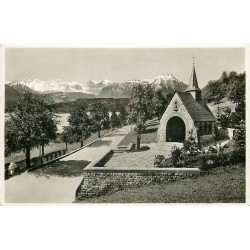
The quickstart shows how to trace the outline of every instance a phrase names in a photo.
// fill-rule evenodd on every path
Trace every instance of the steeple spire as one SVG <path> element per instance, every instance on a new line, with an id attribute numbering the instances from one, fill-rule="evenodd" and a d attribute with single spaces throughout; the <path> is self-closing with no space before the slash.
<path id="1" fill-rule="evenodd" d="M 187 91 L 196 90 L 200 90 L 199 85 L 198 87 L 198 82 L 195 69 L 195 65 L 193 61 L 193 67 L 190 80 L 189 85 L 189 87 L 185 90 Z"/>
<path id="2" fill-rule="evenodd" d="M 193 95 L 194 99 L 198 101 L 201 97 L 200 98 L 201 94 L 201 90 L 198 85 L 198 82 L 196 74 L 195 65 L 194 61 L 195 57 L 193 55 L 192 59 L 193 57 L 193 67 L 190 80 L 189 85 L 185 91 L 185 92 L 189 92 Z"/>

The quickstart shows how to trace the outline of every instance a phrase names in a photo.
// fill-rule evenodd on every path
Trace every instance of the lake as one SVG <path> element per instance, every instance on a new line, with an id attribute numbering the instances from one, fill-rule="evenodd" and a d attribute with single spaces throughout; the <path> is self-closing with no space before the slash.
<path id="1" fill-rule="evenodd" d="M 60 123 L 60 124 L 57 125 L 58 132 L 61 133 L 63 131 L 63 127 L 66 126 L 68 126 L 69 125 L 68 120 L 68 118 L 70 114 L 68 113 L 56 113 L 56 117 L 57 116 Z M 9 113 L 5 113 L 5 119 L 6 121 L 10 119 L 10 115 Z M 110 112 L 109 112 L 109 116 L 110 118 L 112 113 Z M 119 112 L 115 112 L 118 114 L 119 114 Z"/>

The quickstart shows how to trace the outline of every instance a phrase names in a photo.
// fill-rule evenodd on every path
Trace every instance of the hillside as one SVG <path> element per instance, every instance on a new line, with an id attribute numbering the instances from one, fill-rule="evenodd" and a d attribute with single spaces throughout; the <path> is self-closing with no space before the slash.
<path id="1" fill-rule="evenodd" d="M 113 98 L 92 98 L 94 99 L 88 98 L 90 99 L 80 99 L 76 101 L 71 102 L 59 103 L 52 104 L 51 106 L 56 113 L 69 113 L 73 107 L 77 102 L 83 102 L 89 107 L 93 104 L 98 102 L 102 102 L 108 109 L 110 111 L 114 111 L 112 110 L 118 111 L 128 105 L 130 99 L 126 98 L 117 99 Z"/>
<path id="2" fill-rule="evenodd" d="M 226 99 L 225 100 L 225 101 L 219 104 L 219 106 L 220 112 L 224 110 L 223 109 L 227 108 L 227 107 L 231 109 L 232 113 L 233 112 L 235 111 L 235 107 L 236 105 L 230 101 Z M 217 118 L 218 114 L 218 106 L 213 104 L 214 103 L 207 103 L 207 105 L 215 117 Z"/>
<path id="3" fill-rule="evenodd" d="M 6 110 L 10 109 L 13 104 L 19 100 L 21 96 L 16 90 L 12 88 L 7 85 L 5 85 L 5 110 Z"/>
<path id="4" fill-rule="evenodd" d="M 46 102 L 61 103 L 66 102 L 70 102 L 75 101 L 79 99 L 87 99 L 92 98 L 90 99 L 96 98 L 96 96 L 92 94 L 90 94 L 79 92 L 72 92 L 68 93 L 60 92 L 53 92 L 55 93 L 41 94 L 40 95 L 48 101 Z"/>

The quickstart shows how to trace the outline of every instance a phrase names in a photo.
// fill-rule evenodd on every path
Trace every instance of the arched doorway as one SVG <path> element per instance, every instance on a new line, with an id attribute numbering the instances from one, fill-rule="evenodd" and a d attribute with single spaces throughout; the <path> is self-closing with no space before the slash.
<path id="1" fill-rule="evenodd" d="M 166 141 L 169 142 L 183 142 L 185 139 L 185 124 L 183 120 L 179 117 L 177 116 L 173 116 L 175 117 L 170 118 L 167 123 L 166 130 Z"/>

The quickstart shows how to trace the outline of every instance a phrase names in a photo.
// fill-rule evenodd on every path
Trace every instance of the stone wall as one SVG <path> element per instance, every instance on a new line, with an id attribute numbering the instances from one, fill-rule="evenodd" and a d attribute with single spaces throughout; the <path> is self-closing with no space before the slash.
<path id="1" fill-rule="evenodd" d="M 137 187 L 154 183 L 163 183 L 175 181 L 186 178 L 192 178 L 200 175 L 200 171 L 197 169 L 163 169 L 165 170 L 157 169 L 151 170 L 87 170 L 83 171 L 83 179 L 76 192 L 76 200 L 79 200 L 99 196 L 106 194 L 111 191 L 116 191 L 124 189 L 130 187 Z"/>
<path id="2" fill-rule="evenodd" d="M 157 141 L 160 142 L 166 142 L 166 130 L 167 124 L 170 118 L 176 116 L 182 119 L 185 124 L 185 130 L 186 128 L 185 135 L 186 139 L 190 138 L 189 137 L 189 132 L 192 128 L 193 130 L 194 136 L 197 137 L 197 131 L 195 125 L 194 127 L 194 122 L 183 103 L 178 95 L 179 94 L 175 94 L 168 106 L 161 119 L 157 134 Z M 174 105 L 176 101 L 178 104 L 178 108 L 176 111 Z"/>

